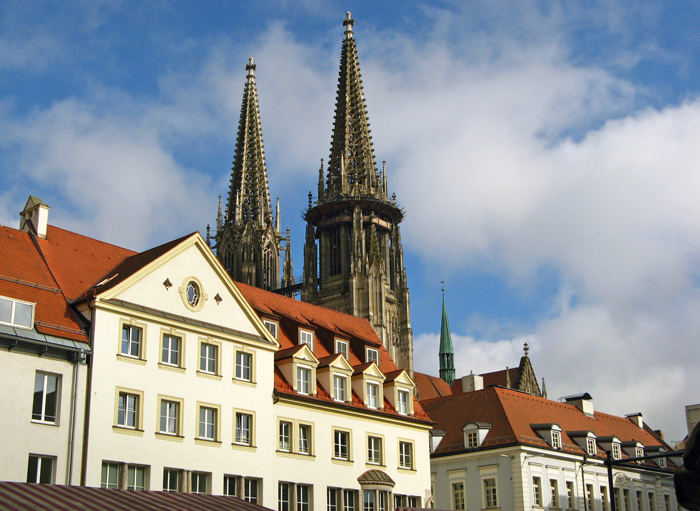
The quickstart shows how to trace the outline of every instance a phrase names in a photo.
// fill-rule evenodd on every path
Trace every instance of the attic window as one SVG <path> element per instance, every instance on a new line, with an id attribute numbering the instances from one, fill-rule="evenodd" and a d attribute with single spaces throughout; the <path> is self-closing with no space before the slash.
<path id="1" fill-rule="evenodd" d="M 640 458 L 644 456 L 644 451 L 643 447 L 636 447 L 635 450 L 635 457 Z M 642 464 L 643 462 L 643 460 L 638 460 L 637 463 Z"/>
<path id="2" fill-rule="evenodd" d="M 3 323 L 24 328 L 32 328 L 34 321 L 34 316 L 35 304 L 4 297 L 0 297 L 0 323 Z"/>
<path id="3" fill-rule="evenodd" d="M 562 444 L 561 443 L 561 433 L 558 431 L 554 431 L 553 429 L 551 439 L 551 445 L 553 449 L 561 449 Z"/>
<path id="4" fill-rule="evenodd" d="M 345 358 L 347 360 L 349 359 L 348 344 L 348 342 L 342 340 L 336 339 L 335 343 L 336 347 L 336 351 L 335 349 L 336 354 L 342 354 Z"/>
<path id="5" fill-rule="evenodd" d="M 596 439 L 593 437 L 588 437 L 586 441 L 587 449 L 587 453 L 589 456 L 596 455 L 597 453 L 596 443 Z"/>
<path id="6" fill-rule="evenodd" d="M 314 351 L 314 336 L 313 332 L 304 330 L 299 330 L 299 343 L 308 345 L 312 352 Z"/>
<path id="7" fill-rule="evenodd" d="M 268 329 L 275 338 L 278 339 L 278 324 L 274 322 L 266 320 L 263 320 L 263 322 L 264 326 Z"/>
<path id="8" fill-rule="evenodd" d="M 463 427 L 464 439 L 464 445 L 466 449 L 475 449 L 480 447 L 484 441 L 492 426 L 487 423 L 468 423 Z"/>
<path id="9" fill-rule="evenodd" d="M 619 442 L 613 442 L 612 445 L 612 458 L 618 461 L 621 457 L 621 451 Z"/>
<path id="10" fill-rule="evenodd" d="M 366 363 L 370 363 L 373 362 L 377 363 L 378 366 L 379 362 L 379 351 L 375 349 L 367 348 L 366 353 Z"/>

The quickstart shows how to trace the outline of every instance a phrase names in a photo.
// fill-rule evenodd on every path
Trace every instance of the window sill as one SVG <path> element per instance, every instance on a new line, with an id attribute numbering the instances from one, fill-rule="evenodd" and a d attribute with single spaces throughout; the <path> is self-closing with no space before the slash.
<path id="1" fill-rule="evenodd" d="M 345 465 L 350 466 L 348 465 L 353 465 L 354 461 L 349 459 L 335 458 L 331 458 L 332 463 L 334 464 Z"/>
<path id="2" fill-rule="evenodd" d="M 156 432 L 155 435 L 156 438 L 159 439 L 182 443 L 184 439 L 184 437 L 179 435 L 168 434 L 166 433 Z"/>
<path id="3" fill-rule="evenodd" d="M 206 378 L 209 379 L 217 381 L 221 381 L 223 376 L 215 374 L 206 372 L 205 372 L 198 370 L 196 373 L 198 377 Z"/>
<path id="4" fill-rule="evenodd" d="M 59 425 L 57 421 L 53 422 L 52 422 L 33 419 L 32 418 L 31 423 L 35 424 L 58 427 Z"/>
<path id="5" fill-rule="evenodd" d="M 232 443 L 231 445 L 233 449 L 241 450 L 245 451 L 254 452 L 258 449 L 256 446 L 244 444 Z"/>
<path id="6" fill-rule="evenodd" d="M 159 361 L 158 366 L 159 368 L 165 370 L 183 374 L 186 372 L 185 368 L 183 367 L 167 364 L 160 362 Z"/>
<path id="7" fill-rule="evenodd" d="M 386 468 L 386 465 L 376 462 L 366 462 L 366 466 L 369 467 L 379 467 Z"/>
<path id="8" fill-rule="evenodd" d="M 222 444 L 222 442 L 217 440 L 201 438 L 195 438 L 195 444 L 200 445 L 214 447 L 220 447 Z"/>
<path id="9" fill-rule="evenodd" d="M 144 432 L 143 430 L 116 425 L 112 425 L 113 432 L 123 434 L 142 437 Z"/>
<path id="10" fill-rule="evenodd" d="M 416 469 L 414 468 L 408 467 L 404 467 L 398 466 L 400 467 L 397 467 L 399 471 L 406 472 L 416 472 Z"/>
<path id="11" fill-rule="evenodd" d="M 249 387 L 256 387 L 257 383 L 253 381 L 248 380 L 240 379 L 234 377 L 231 381 L 235 384 L 246 386 Z"/>
<path id="12" fill-rule="evenodd" d="M 275 451 L 279 456 L 297 459 L 315 459 L 315 455 L 303 453 L 286 451 L 280 450 Z"/>
<path id="13" fill-rule="evenodd" d="M 117 354 L 117 360 L 134 364 L 139 365 L 145 366 L 147 362 L 145 359 L 129 356 L 121 354 Z"/>

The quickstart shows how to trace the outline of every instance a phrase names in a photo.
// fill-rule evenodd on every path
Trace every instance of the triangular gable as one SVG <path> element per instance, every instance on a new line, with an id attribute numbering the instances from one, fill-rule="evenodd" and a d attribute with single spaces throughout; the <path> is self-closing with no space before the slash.
<path id="1" fill-rule="evenodd" d="M 293 358 L 297 360 L 302 360 L 314 365 L 318 365 L 319 361 L 309 347 L 305 344 L 301 345 L 299 350 L 294 353 Z"/>
<path id="2" fill-rule="evenodd" d="M 415 386 L 415 382 L 411 379 L 409 373 L 404 369 L 386 375 L 386 379 L 385 383 L 393 382 L 406 385 Z"/>
<path id="3" fill-rule="evenodd" d="M 336 354 L 325 358 L 320 361 L 321 366 L 340 370 L 352 373 L 353 368 L 350 364 L 345 357 L 340 354 Z"/>
<path id="4" fill-rule="evenodd" d="M 365 376 L 369 376 L 374 378 L 379 379 L 383 382 L 385 379 L 385 377 L 375 362 L 371 362 L 373 363 L 368 364 L 363 368 L 361 366 L 355 370 L 355 374 L 364 374 Z"/>

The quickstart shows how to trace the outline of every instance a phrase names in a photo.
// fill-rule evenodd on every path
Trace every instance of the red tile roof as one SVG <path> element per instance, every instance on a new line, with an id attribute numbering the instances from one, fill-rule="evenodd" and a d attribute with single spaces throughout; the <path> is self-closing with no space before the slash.
<path id="1" fill-rule="evenodd" d="M 414 380 L 418 389 L 418 396 L 421 401 L 429 399 L 451 395 L 453 391 L 442 378 L 429 375 L 424 373 L 414 372 Z M 459 383 L 459 387 L 461 392 L 461 380 L 457 380 L 455 384 Z"/>
<path id="2" fill-rule="evenodd" d="M 469 423 L 488 423 L 492 426 L 480 448 L 492 448 L 516 443 L 547 448 L 547 444 L 531 426 L 546 423 L 557 423 L 562 429 L 562 450 L 581 454 L 585 453 L 566 432 L 591 431 L 598 437 L 617 436 L 622 442 L 635 440 L 641 442 L 645 447 L 660 446 L 670 450 L 647 426 L 642 429 L 629 419 L 595 411 L 594 417 L 587 416 L 574 405 L 550 400 L 515 390 L 498 387 L 491 387 L 483 390 L 420 401 L 424 409 L 446 434 L 434 454 L 438 455 L 464 451 L 463 427 Z"/>
<path id="3" fill-rule="evenodd" d="M 35 312 L 35 328 L 39 333 L 87 343 L 88 339 L 84 333 L 77 317 L 70 308 L 57 282 L 34 242 L 29 234 L 15 229 L 0 226 L 0 254 L 2 254 L 2 263 L 0 267 L 0 295 L 28 302 L 36 303 Z"/>

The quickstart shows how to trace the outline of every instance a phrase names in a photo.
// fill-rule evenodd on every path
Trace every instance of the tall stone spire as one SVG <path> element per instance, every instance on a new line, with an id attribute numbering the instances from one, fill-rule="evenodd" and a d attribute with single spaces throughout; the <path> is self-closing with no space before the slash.
<path id="1" fill-rule="evenodd" d="M 441 324 L 440 347 L 439 353 L 440 365 L 439 373 L 441 378 L 450 386 L 454 383 L 455 377 L 454 354 L 452 341 L 445 301 L 444 289 L 443 287 L 442 319 Z"/>
<path id="2" fill-rule="evenodd" d="M 368 319 L 398 366 L 413 372 L 413 348 L 408 289 L 405 271 L 399 225 L 403 218 L 403 211 L 387 195 L 386 167 L 381 173 L 377 170 L 361 76 L 354 30 L 354 21 L 348 12 L 343 24 L 345 29 L 342 47 L 330 155 L 324 184 L 323 159 L 319 171 L 318 196 L 314 202 L 312 196 L 304 217 L 307 222 L 306 241 L 304 248 L 304 278 L 302 286 L 302 300 Z"/>
<path id="3" fill-rule="evenodd" d="M 218 230 L 216 240 L 217 255 L 233 279 L 268 290 L 277 289 L 280 285 L 280 257 L 282 236 L 279 227 L 280 223 L 279 214 L 273 219 L 269 190 L 255 73 L 256 67 L 251 56 L 246 67 L 247 74 L 242 103 L 226 211 L 222 222 L 217 221 Z"/>

